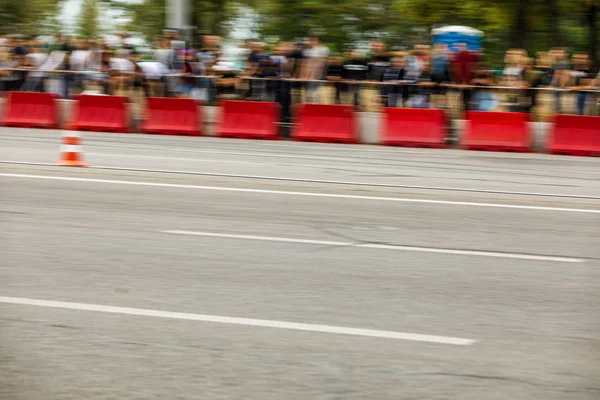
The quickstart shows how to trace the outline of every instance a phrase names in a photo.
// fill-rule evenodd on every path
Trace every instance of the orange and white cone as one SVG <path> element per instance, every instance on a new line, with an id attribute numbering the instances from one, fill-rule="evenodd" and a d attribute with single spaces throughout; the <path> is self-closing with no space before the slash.
<path id="1" fill-rule="evenodd" d="M 83 161 L 83 155 L 80 137 L 77 132 L 70 131 L 64 133 L 62 137 L 62 143 L 60 147 L 60 159 L 56 163 L 56 165 L 65 166 L 71 166 L 84 167 L 90 165 Z"/>

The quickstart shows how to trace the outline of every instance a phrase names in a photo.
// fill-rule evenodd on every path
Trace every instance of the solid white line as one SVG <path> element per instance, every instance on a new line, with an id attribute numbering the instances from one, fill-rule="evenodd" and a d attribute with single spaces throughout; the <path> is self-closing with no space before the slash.
<path id="1" fill-rule="evenodd" d="M 350 195 L 309 192 L 283 191 L 275 190 L 240 188 L 177 184 L 153 182 L 99 179 L 55 176 L 3 173 L 0 173 L 0 176 L 33 179 L 37 179 L 56 180 L 78 182 L 99 183 L 127 185 L 157 187 L 161 187 L 204 190 L 268 194 L 298 196 L 332 198 L 378 201 L 449 205 L 477 207 L 519 209 L 545 211 L 566 212 L 600 214 L 600 209 L 582 209 L 536 206 L 530 206 L 510 204 L 469 202 L 459 201 L 437 200 L 372 196 Z"/>
<path id="2" fill-rule="evenodd" d="M 54 301 L 0 296 L 0 303 L 56 308 L 139 316 L 206 322 L 292 330 L 370 337 L 435 343 L 453 345 L 474 345 L 475 340 L 462 338 L 430 335 L 379 330 L 364 329 L 347 327 L 267 320 L 189 313 L 173 312 L 148 309 L 120 307 L 94 304 Z"/>
<path id="3" fill-rule="evenodd" d="M 155 160 L 178 161 L 186 161 L 220 163 L 234 164 L 253 165 L 273 165 L 262 162 L 250 162 L 231 160 L 215 159 L 193 158 L 176 157 L 152 156 L 142 156 L 136 155 L 116 154 L 94 153 L 87 152 L 86 155 L 89 156 L 110 157 L 123 158 L 134 159 Z"/>
<path id="4" fill-rule="evenodd" d="M 600 200 L 600 196 L 568 194 L 564 193 L 511 191 L 503 190 L 477 189 L 461 187 L 435 186 L 414 185 L 360 181 L 331 180 L 302 178 L 295 178 L 283 176 L 239 174 L 186 170 L 159 169 L 154 168 L 118 167 L 112 166 L 95 165 L 87 167 L 90 169 L 162 173 L 219 177 L 238 178 L 264 180 L 287 181 L 293 182 L 329 184 L 353 186 L 365 186 L 406 189 L 416 189 L 421 190 L 476 193 L 531 196 L 542 197 L 554 197 L 584 199 Z M 54 163 L 29 162 L 9 160 L 0 160 L 1 164 L 31 165 L 36 166 L 54 166 Z M 229 162 L 225 160 L 211 160 L 202 161 Z M 86 155 L 102 155 L 98 153 L 86 153 Z M 261 163 L 252 163 L 248 162 L 248 164 L 263 164 Z M 236 161 L 233 163 L 246 163 Z M 312 163 L 310 166 L 315 167 Z"/>
<path id="5" fill-rule="evenodd" d="M 231 239 L 249 240 L 273 242 L 291 243 L 328 246 L 341 246 L 359 248 L 387 250 L 412 251 L 419 252 L 460 255 L 505 258 L 527 260 L 556 262 L 577 263 L 585 262 L 584 259 L 568 257 L 535 255 L 516 253 L 493 252 L 489 251 L 461 250 L 412 246 L 394 245 L 363 243 L 357 243 L 336 241 L 314 240 L 267 236 L 243 235 L 206 232 L 171 230 L 167 230 L 162 233 L 185 235 L 211 237 Z"/>
<path id="6" fill-rule="evenodd" d="M 269 166 L 278 165 L 277 162 L 267 162 L 263 161 L 257 162 L 249 162 L 232 160 L 220 159 L 187 158 L 177 157 L 167 157 L 145 156 L 132 156 L 125 154 L 90 153 L 86 153 L 86 155 L 101 157 L 106 157 L 132 159 L 158 160 L 175 161 L 191 161 L 201 163 L 209 162 L 212 163 L 235 164 L 250 165 L 256 165 Z M 318 168 L 327 169 L 336 168 L 336 165 L 312 164 L 295 164 L 292 166 L 304 168 Z M 367 173 L 371 171 L 363 171 Z"/>

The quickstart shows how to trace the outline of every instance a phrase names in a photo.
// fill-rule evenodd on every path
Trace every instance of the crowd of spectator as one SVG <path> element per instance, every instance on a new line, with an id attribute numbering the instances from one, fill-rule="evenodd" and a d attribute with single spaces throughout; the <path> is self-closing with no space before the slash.
<path id="1" fill-rule="evenodd" d="M 331 87 L 333 102 L 362 106 L 361 88 L 370 87 L 381 104 L 390 107 L 429 107 L 450 92 L 460 92 L 462 109 L 493 110 L 498 104 L 497 88 L 502 87 L 503 99 L 509 111 L 529 112 L 537 104 L 542 88 L 548 88 L 554 99 L 553 111 L 559 113 L 565 93 L 572 92 L 575 97 L 576 113 L 596 113 L 600 76 L 592 67 L 592 61 L 586 53 L 569 54 L 566 49 L 558 48 L 531 56 L 524 49 L 511 49 L 506 52 L 504 69 L 494 71 L 484 63 L 482 53 L 469 50 L 460 42 L 452 50 L 443 45 L 416 45 L 408 51 L 390 52 L 383 42 L 371 42 L 368 53 L 353 51 L 342 54 L 333 54 L 316 35 L 294 43 L 282 42 L 269 47 L 264 43 L 247 40 L 241 45 L 243 52 L 240 58 L 225 57 L 222 52 L 222 40 L 219 36 L 202 35 L 198 49 L 189 49 L 176 31 L 168 31 L 154 39 L 151 48 L 140 49 L 131 45 L 126 34 L 120 34 L 118 43 L 109 46 L 104 40 L 73 39 L 59 33 L 50 41 L 44 42 L 20 36 L 0 37 L 0 90 L 52 91 L 67 99 L 77 93 L 122 94 L 130 96 L 177 96 L 192 97 L 208 101 L 237 98 L 278 101 L 286 111 L 299 102 L 323 102 L 324 86 Z"/>

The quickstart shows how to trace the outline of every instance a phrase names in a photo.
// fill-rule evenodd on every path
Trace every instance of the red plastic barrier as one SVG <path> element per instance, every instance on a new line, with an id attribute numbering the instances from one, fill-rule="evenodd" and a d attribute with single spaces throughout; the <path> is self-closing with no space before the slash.
<path id="1" fill-rule="evenodd" d="M 74 120 L 70 124 L 69 128 L 75 130 L 110 132 L 129 132 L 129 115 L 127 108 L 128 98 L 123 96 L 86 95 L 81 94 L 76 103 Z"/>
<path id="2" fill-rule="evenodd" d="M 528 125 L 529 117 L 528 113 L 491 112 L 470 111 L 466 113 L 467 120 L 467 124 L 464 136 L 462 142 L 464 148 L 470 150 L 499 151 L 522 152 L 531 152 L 531 146 L 532 142 L 531 135 Z"/>
<path id="3" fill-rule="evenodd" d="M 384 108 L 381 135 L 381 144 L 390 146 L 443 148 L 447 147 L 446 140 L 446 120 L 443 110 L 433 109 L 393 108 Z"/>
<path id="4" fill-rule="evenodd" d="M 292 133 L 292 139 L 302 141 L 311 141 L 329 143 L 357 143 L 358 134 L 356 125 L 357 123 L 354 111 L 354 106 L 338 105 L 304 104 L 299 106 L 297 118 L 297 124 Z"/>
<path id="5" fill-rule="evenodd" d="M 142 125 L 141 130 L 142 132 L 154 134 L 199 136 L 201 132 L 200 128 L 202 120 L 198 111 L 198 104 L 194 99 L 186 98 L 168 98 L 150 97 L 147 102 L 146 111 L 146 119 Z"/>
<path id="6" fill-rule="evenodd" d="M 232 138 L 253 139 L 262 139 L 273 140 L 280 139 L 278 132 L 278 123 L 280 119 L 280 104 L 269 102 L 235 101 L 223 101 L 221 107 L 221 116 L 215 132 L 216 136 Z"/>
<path id="7" fill-rule="evenodd" d="M 59 120 L 58 108 L 55 99 L 55 95 L 50 93 L 30 92 L 9 92 L 6 101 L 6 110 L 4 118 L 4 125 L 16 127 L 39 128 L 57 128 Z"/>
<path id="8" fill-rule="evenodd" d="M 549 152 L 553 154 L 558 154 L 586 156 L 600 155 L 600 117 L 596 116 L 559 115 L 555 116 L 554 133 L 549 137 L 548 148 Z"/>

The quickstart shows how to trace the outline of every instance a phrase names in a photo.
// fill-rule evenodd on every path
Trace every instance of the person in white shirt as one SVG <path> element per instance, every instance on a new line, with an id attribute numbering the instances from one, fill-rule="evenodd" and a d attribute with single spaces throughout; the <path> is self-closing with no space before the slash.
<path id="1" fill-rule="evenodd" d="M 304 61 L 302 62 L 300 74 L 300 79 L 307 81 L 306 87 L 307 89 L 307 101 L 310 103 L 319 103 L 320 98 L 319 93 L 321 81 L 324 78 L 326 62 L 330 55 L 330 52 L 328 48 L 322 44 L 318 36 L 314 35 L 310 35 L 307 39 L 308 46 L 303 52 Z"/>
<path id="2" fill-rule="evenodd" d="M 110 66 L 112 87 L 116 95 L 128 95 L 133 81 L 133 74 L 135 71 L 135 67 L 133 63 L 127 59 L 129 52 L 126 50 L 120 49 L 115 52 L 114 57 L 110 59 L 109 64 Z"/>
<path id="3" fill-rule="evenodd" d="M 92 52 L 89 45 L 86 41 L 80 39 L 73 42 L 75 48 L 71 53 L 69 60 L 69 64 L 70 70 L 74 72 L 73 81 L 73 87 L 81 91 L 85 91 L 85 82 L 86 76 L 82 73 L 91 69 Z"/>
<path id="4" fill-rule="evenodd" d="M 43 80 L 44 74 L 38 71 L 48 58 L 48 54 L 42 50 L 39 44 L 35 43 L 29 48 L 29 52 L 26 56 L 26 65 L 33 70 L 27 76 L 21 90 L 26 91 L 43 91 Z"/>
<path id="5" fill-rule="evenodd" d="M 70 58 L 70 69 L 76 71 L 84 71 L 88 69 L 92 53 L 89 46 L 84 41 L 78 40 L 75 44 L 75 50 L 72 51 Z"/>
<path id="6" fill-rule="evenodd" d="M 168 69 L 165 65 L 158 61 L 143 61 L 138 63 L 138 65 L 144 73 L 147 84 L 147 92 L 149 96 L 156 97 L 164 97 L 165 93 L 164 77 L 169 73 Z"/>

